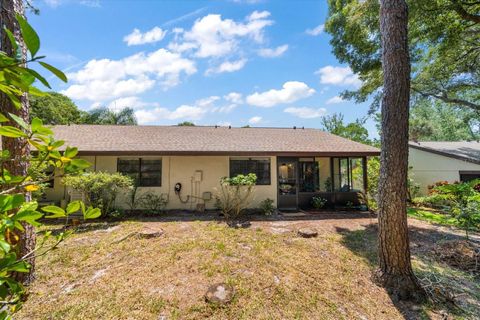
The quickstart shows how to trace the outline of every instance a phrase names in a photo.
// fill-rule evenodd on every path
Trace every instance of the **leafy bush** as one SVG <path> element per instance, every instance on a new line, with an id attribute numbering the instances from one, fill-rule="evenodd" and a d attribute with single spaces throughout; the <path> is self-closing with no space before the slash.
<path id="1" fill-rule="evenodd" d="M 133 182 L 131 178 L 118 173 L 96 172 L 89 172 L 79 175 L 68 175 L 63 178 L 63 183 L 67 186 L 82 193 L 87 204 L 100 208 L 102 212 L 102 216 L 106 216 L 114 210 L 114 204 L 118 193 L 122 190 L 133 188 Z"/>
<path id="2" fill-rule="evenodd" d="M 164 211 L 167 204 L 168 204 L 168 200 L 166 195 L 164 194 L 156 194 L 152 192 L 146 192 L 140 196 L 138 200 L 139 206 L 146 210 L 147 214 L 156 214 Z"/>
<path id="3" fill-rule="evenodd" d="M 451 204 L 450 208 L 450 212 L 457 221 L 460 227 L 465 230 L 467 239 L 468 239 L 470 230 L 477 230 L 480 226 L 480 193 L 477 191 L 480 180 L 476 179 L 468 182 L 461 183 L 443 184 L 435 186 L 432 190 L 432 195 L 448 198 Z"/>
<path id="4" fill-rule="evenodd" d="M 324 208 L 328 201 L 328 200 L 319 196 L 314 196 L 311 201 L 312 205 L 315 209 L 320 209 Z"/>
<path id="5" fill-rule="evenodd" d="M 216 196 L 215 194 L 217 208 L 223 213 L 226 219 L 231 220 L 239 218 L 243 210 L 247 208 L 251 201 L 257 178 L 255 174 L 251 173 L 247 175 L 238 175 L 235 177 L 230 178 L 224 177 L 220 179 L 220 189 L 216 191 Z"/>
<path id="6" fill-rule="evenodd" d="M 272 215 L 275 211 L 274 200 L 268 198 L 260 202 L 260 209 L 264 215 Z"/>

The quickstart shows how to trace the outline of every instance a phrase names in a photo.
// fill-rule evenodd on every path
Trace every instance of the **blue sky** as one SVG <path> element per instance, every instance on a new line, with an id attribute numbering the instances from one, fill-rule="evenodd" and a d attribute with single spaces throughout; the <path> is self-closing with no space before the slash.
<path id="1" fill-rule="evenodd" d="M 40 10 L 40 16 L 29 15 L 29 20 L 41 36 L 43 53 L 47 56 L 47 61 L 64 70 L 70 79 L 67 84 L 53 81 L 56 90 L 68 95 L 85 111 L 98 106 L 107 106 L 115 110 L 125 107 L 133 107 L 141 124 L 174 124 L 184 121 L 192 121 L 199 125 L 267 126 L 288 127 L 294 126 L 319 127 L 320 116 L 341 111 L 349 122 L 367 114 L 368 104 L 358 104 L 340 99 L 338 94 L 346 89 L 353 89 L 361 83 L 346 65 L 340 65 L 332 53 L 328 35 L 322 30 L 328 10 L 325 1 L 228 0 L 222 1 L 168 1 L 36 0 L 35 4 Z M 373 123 L 369 121 L 366 127 L 376 136 Z"/>

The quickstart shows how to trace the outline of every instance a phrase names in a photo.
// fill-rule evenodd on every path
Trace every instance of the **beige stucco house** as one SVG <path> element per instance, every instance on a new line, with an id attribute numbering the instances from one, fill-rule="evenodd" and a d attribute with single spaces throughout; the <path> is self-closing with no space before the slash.
<path id="1" fill-rule="evenodd" d="M 473 179 L 480 178 L 480 142 L 461 142 L 409 142 L 409 165 L 412 169 L 413 177 L 414 181 L 420 185 L 420 191 L 423 196 L 428 193 L 428 186 L 440 181 L 447 181 L 451 183 L 457 181 L 468 181 Z"/>
<path id="2" fill-rule="evenodd" d="M 198 204 L 204 204 L 207 209 L 214 208 L 214 194 L 221 177 L 255 173 L 258 179 L 251 207 L 257 207 L 259 202 L 267 198 L 274 200 L 274 204 L 281 209 L 293 209 L 308 206 L 313 195 L 320 194 L 332 203 L 356 201 L 358 194 L 366 189 L 366 157 L 379 155 L 378 149 L 342 138 L 316 129 L 290 128 L 234 128 L 228 127 L 144 126 L 76 125 L 52 127 L 56 138 L 66 141 L 66 145 L 78 147 L 80 156 L 93 164 L 91 170 L 123 173 L 136 178 L 140 187 L 139 192 L 151 191 L 165 196 L 168 200 L 167 209 L 196 209 Z M 46 200 L 59 202 L 64 199 L 68 201 L 73 193 L 62 184 L 58 177 L 46 194 Z M 117 204 L 120 208 L 125 204 L 121 197 Z"/>

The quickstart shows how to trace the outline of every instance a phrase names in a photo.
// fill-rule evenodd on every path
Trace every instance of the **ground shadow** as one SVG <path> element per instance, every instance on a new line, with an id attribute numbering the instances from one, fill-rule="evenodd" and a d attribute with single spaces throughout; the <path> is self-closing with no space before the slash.
<path id="1" fill-rule="evenodd" d="M 435 245 L 438 241 L 453 240 L 463 240 L 463 236 L 446 231 L 425 227 L 409 226 L 409 234 L 412 256 L 419 261 L 423 265 L 429 266 L 438 261 L 433 249 Z M 373 272 L 378 263 L 377 248 L 377 243 L 378 227 L 376 223 L 368 224 L 363 230 L 353 230 L 337 227 L 336 230 L 342 237 L 341 243 L 356 255 L 365 260 L 371 267 Z M 438 273 L 433 266 L 431 269 L 427 268 L 421 271 L 417 269 L 416 273 L 419 278 L 434 278 L 447 285 L 447 289 L 470 295 L 474 299 L 480 295 L 480 287 L 472 286 L 473 287 L 461 286 L 453 289 L 453 282 L 462 284 L 462 281 L 458 281 L 449 274 Z M 401 312 L 405 319 L 421 319 L 430 318 L 421 310 L 415 310 L 410 303 L 406 303 L 397 301 L 392 296 L 392 301 L 396 308 Z M 455 314 L 463 314 L 472 312 L 475 314 L 480 311 L 478 304 L 473 303 L 465 309 L 450 308 L 449 311 Z M 440 305 L 439 308 L 451 307 L 451 305 Z"/>

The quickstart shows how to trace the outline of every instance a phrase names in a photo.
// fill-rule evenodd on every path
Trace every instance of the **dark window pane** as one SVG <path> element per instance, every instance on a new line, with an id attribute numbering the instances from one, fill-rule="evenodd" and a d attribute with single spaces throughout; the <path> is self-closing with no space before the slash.
<path id="1" fill-rule="evenodd" d="M 258 160 L 246 159 L 244 160 L 230 160 L 230 177 L 236 176 L 240 174 L 245 175 L 252 173 L 256 174 L 257 178 L 257 185 L 267 185 L 271 184 L 270 177 L 270 160 Z"/>
<path id="2" fill-rule="evenodd" d="M 161 186 L 161 175 L 162 163 L 160 159 L 118 159 L 117 166 L 118 172 L 131 177 L 135 182 L 136 180 L 139 186 Z"/>
<path id="3" fill-rule="evenodd" d="M 316 162 L 300 162 L 300 192 L 315 192 L 319 190 L 318 177 L 319 176 L 318 171 L 318 166 Z"/>

